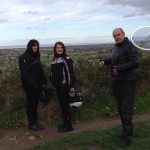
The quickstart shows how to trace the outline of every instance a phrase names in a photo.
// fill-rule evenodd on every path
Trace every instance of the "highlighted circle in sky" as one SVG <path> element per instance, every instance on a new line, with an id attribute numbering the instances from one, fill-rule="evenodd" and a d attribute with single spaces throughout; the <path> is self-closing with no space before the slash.
<path id="1" fill-rule="evenodd" d="M 131 36 L 131 40 L 134 45 L 138 48 L 144 50 L 150 50 L 150 26 L 144 26 L 139 28 L 138 28 L 135 30 L 134 31 Z"/>

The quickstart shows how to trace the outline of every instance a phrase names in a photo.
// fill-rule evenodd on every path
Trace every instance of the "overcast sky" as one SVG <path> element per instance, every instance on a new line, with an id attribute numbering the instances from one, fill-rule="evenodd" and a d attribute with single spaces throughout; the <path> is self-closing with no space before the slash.
<path id="1" fill-rule="evenodd" d="M 1 0 L 0 11 L 0 46 L 17 45 L 26 45 L 29 40 L 33 38 L 37 39 L 42 44 L 53 44 L 57 41 L 62 41 L 66 44 L 71 43 L 94 43 L 113 42 L 112 34 L 112 30 L 117 27 L 122 27 L 126 33 L 127 36 L 129 37 L 135 29 L 144 26 L 150 26 L 150 0 L 31 0 Z"/>

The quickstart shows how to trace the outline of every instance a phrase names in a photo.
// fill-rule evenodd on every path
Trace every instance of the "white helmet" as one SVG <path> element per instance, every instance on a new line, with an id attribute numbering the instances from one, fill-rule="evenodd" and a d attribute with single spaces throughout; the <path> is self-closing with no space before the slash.
<path id="1" fill-rule="evenodd" d="M 72 107 L 80 107 L 82 105 L 83 101 L 83 99 L 81 93 L 77 92 L 70 92 L 69 95 L 69 105 Z"/>

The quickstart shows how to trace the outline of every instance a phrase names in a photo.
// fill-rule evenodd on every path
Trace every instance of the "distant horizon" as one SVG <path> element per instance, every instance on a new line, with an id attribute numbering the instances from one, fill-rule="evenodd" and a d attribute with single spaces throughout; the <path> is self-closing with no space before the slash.
<path id="1" fill-rule="evenodd" d="M 72 46 L 77 45 L 75 46 L 80 45 L 99 45 L 108 44 L 112 44 L 112 42 L 97 43 L 96 42 L 94 43 L 88 43 L 84 42 L 86 43 L 67 43 L 64 45 L 68 46 Z M 26 45 L 22 45 L 24 44 L 20 45 L 13 45 L 1 46 L 0 44 L 0 49 L 7 49 L 10 48 L 8 49 L 21 48 L 26 48 Z M 52 47 L 55 45 L 53 44 L 40 44 L 40 47 Z"/>

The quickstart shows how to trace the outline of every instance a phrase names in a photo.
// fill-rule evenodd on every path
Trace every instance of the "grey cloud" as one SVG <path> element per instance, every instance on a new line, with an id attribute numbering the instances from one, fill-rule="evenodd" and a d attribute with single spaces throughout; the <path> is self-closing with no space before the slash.
<path id="1" fill-rule="evenodd" d="M 32 27 L 27 27 L 26 30 L 32 30 Z"/>
<path id="2" fill-rule="evenodd" d="M 37 11 L 33 11 L 29 10 L 30 11 L 24 11 L 23 14 L 28 14 L 37 15 L 39 13 Z"/>
<path id="3" fill-rule="evenodd" d="M 134 17 L 138 15 L 137 13 L 130 13 L 123 16 L 123 18 L 125 18 Z"/>
<path id="4" fill-rule="evenodd" d="M 112 0 L 107 0 L 107 4 L 114 5 L 129 6 L 136 8 L 138 8 L 138 10 L 136 9 L 134 10 L 140 12 L 141 15 L 146 15 L 150 13 L 150 8 L 149 10 L 150 6 L 150 1 L 148 0 L 131 0 L 133 1 L 129 0 L 123 0 L 125 1 L 115 0 L 116 1 Z"/>
<path id="5" fill-rule="evenodd" d="M 46 17 L 47 18 L 39 19 L 38 22 L 48 21 L 52 20 L 50 18 Z"/>
<path id="6" fill-rule="evenodd" d="M 65 22 L 73 21 L 77 23 L 80 23 L 89 21 L 91 17 L 95 16 L 99 16 L 103 15 L 102 12 L 103 11 L 101 7 L 102 6 L 102 2 L 98 0 L 86 0 L 86 3 L 85 0 L 71 0 L 73 1 L 67 0 L 61 0 L 58 2 L 54 0 L 31 0 L 33 1 L 25 0 L 15 0 L 15 4 L 12 2 L 10 11 L 9 11 L 8 15 L 5 16 L 11 19 L 14 18 L 16 19 L 14 20 L 21 20 L 21 23 L 24 19 L 24 21 L 28 20 L 28 22 L 30 21 L 34 23 L 44 22 L 47 21 L 51 22 L 55 22 L 57 21 L 62 22 L 67 21 Z M 33 17 L 38 14 L 38 18 Z M 30 18 L 26 18 L 28 17 L 29 14 L 30 16 Z M 13 13 L 9 14 L 11 11 Z M 18 9 L 15 8 L 18 7 Z M 20 12 L 20 16 L 19 14 Z"/>
<path id="7" fill-rule="evenodd" d="M 41 0 L 43 1 L 39 0 L 31 0 L 33 1 L 29 0 L 18 0 L 19 3 L 26 4 L 51 4 L 56 2 L 56 0 Z"/>
<path id="8" fill-rule="evenodd" d="M 37 30 L 41 32 L 41 33 L 45 33 L 48 29 L 49 28 L 42 28 L 37 26 L 33 27 L 34 26 L 29 26 L 24 29 L 26 30 Z"/>
<path id="9" fill-rule="evenodd" d="M 5 23 L 10 22 L 8 20 L 4 19 L 0 19 L 0 23 Z"/>

